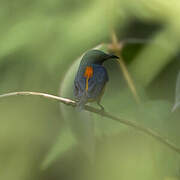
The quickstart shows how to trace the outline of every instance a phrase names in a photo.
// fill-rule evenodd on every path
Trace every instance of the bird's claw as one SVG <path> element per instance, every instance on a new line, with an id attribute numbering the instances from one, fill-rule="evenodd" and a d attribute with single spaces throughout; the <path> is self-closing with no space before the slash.
<path id="1" fill-rule="evenodd" d="M 103 112 L 101 113 L 105 112 L 105 109 L 99 102 L 98 105 L 100 108 L 100 112 Z"/>
<path id="2" fill-rule="evenodd" d="M 100 110 L 100 113 L 104 113 L 105 111 L 104 107 L 103 109 L 102 107 Z"/>

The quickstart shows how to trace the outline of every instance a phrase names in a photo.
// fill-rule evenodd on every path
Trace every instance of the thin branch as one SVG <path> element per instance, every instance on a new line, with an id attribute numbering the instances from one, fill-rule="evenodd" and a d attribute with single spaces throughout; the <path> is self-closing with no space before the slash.
<path id="1" fill-rule="evenodd" d="M 118 39 L 114 31 L 112 33 L 112 43 L 110 47 L 110 50 L 114 52 L 119 58 L 118 61 L 120 65 L 121 69 L 125 79 L 126 80 L 129 87 L 137 103 L 140 103 L 140 99 L 137 92 L 135 85 L 131 76 L 130 73 L 129 73 L 127 68 L 121 55 L 121 51 L 125 42 L 120 43 L 119 44 Z"/>
<path id="2" fill-rule="evenodd" d="M 167 146 L 172 150 L 180 154 L 180 148 L 179 148 L 174 144 L 167 139 L 168 138 L 163 137 L 156 132 L 148 128 L 142 126 L 135 122 L 127 120 L 122 119 L 113 115 L 109 113 L 95 108 L 87 105 L 85 105 L 85 110 L 108 118 L 121 123 L 130 127 L 132 127 L 139 131 L 143 132 L 148 135 L 156 139 L 163 144 Z M 35 96 L 39 96 L 60 102 L 70 106 L 75 107 L 77 106 L 77 103 L 74 101 L 70 99 L 65 98 L 52 95 L 44 93 L 36 92 L 31 92 L 26 91 L 22 92 L 13 92 L 0 95 L 0 98 L 5 98 L 7 97 L 20 95 L 24 96 L 28 96 L 30 95 Z"/>

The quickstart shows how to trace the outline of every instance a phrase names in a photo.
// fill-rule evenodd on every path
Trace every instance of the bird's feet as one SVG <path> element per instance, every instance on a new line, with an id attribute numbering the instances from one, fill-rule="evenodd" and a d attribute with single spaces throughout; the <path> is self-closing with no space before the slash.
<path id="1" fill-rule="evenodd" d="M 105 108 L 99 103 L 96 104 L 100 107 L 100 110 L 101 112 L 105 112 Z"/>

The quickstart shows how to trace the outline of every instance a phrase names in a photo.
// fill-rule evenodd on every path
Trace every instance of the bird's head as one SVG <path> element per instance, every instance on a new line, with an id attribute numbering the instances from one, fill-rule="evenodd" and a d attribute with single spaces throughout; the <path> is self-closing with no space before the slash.
<path id="1" fill-rule="evenodd" d="M 81 65 L 85 65 L 98 64 L 100 65 L 104 63 L 104 61 L 108 60 L 109 59 L 118 58 L 118 57 L 112 54 L 107 54 L 102 51 L 98 50 L 91 50 L 87 52 L 86 52 L 81 61 Z"/>

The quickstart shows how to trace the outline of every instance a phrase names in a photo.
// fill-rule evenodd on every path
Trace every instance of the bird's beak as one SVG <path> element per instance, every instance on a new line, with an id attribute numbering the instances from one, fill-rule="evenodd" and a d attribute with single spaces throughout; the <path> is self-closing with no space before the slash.
<path id="1" fill-rule="evenodd" d="M 104 61 L 102 62 L 112 59 L 119 59 L 119 57 L 113 54 L 107 54 L 106 58 L 102 60 Z"/>
<path id="2" fill-rule="evenodd" d="M 115 55 L 110 54 L 108 58 L 109 59 L 119 59 L 119 57 Z"/>

